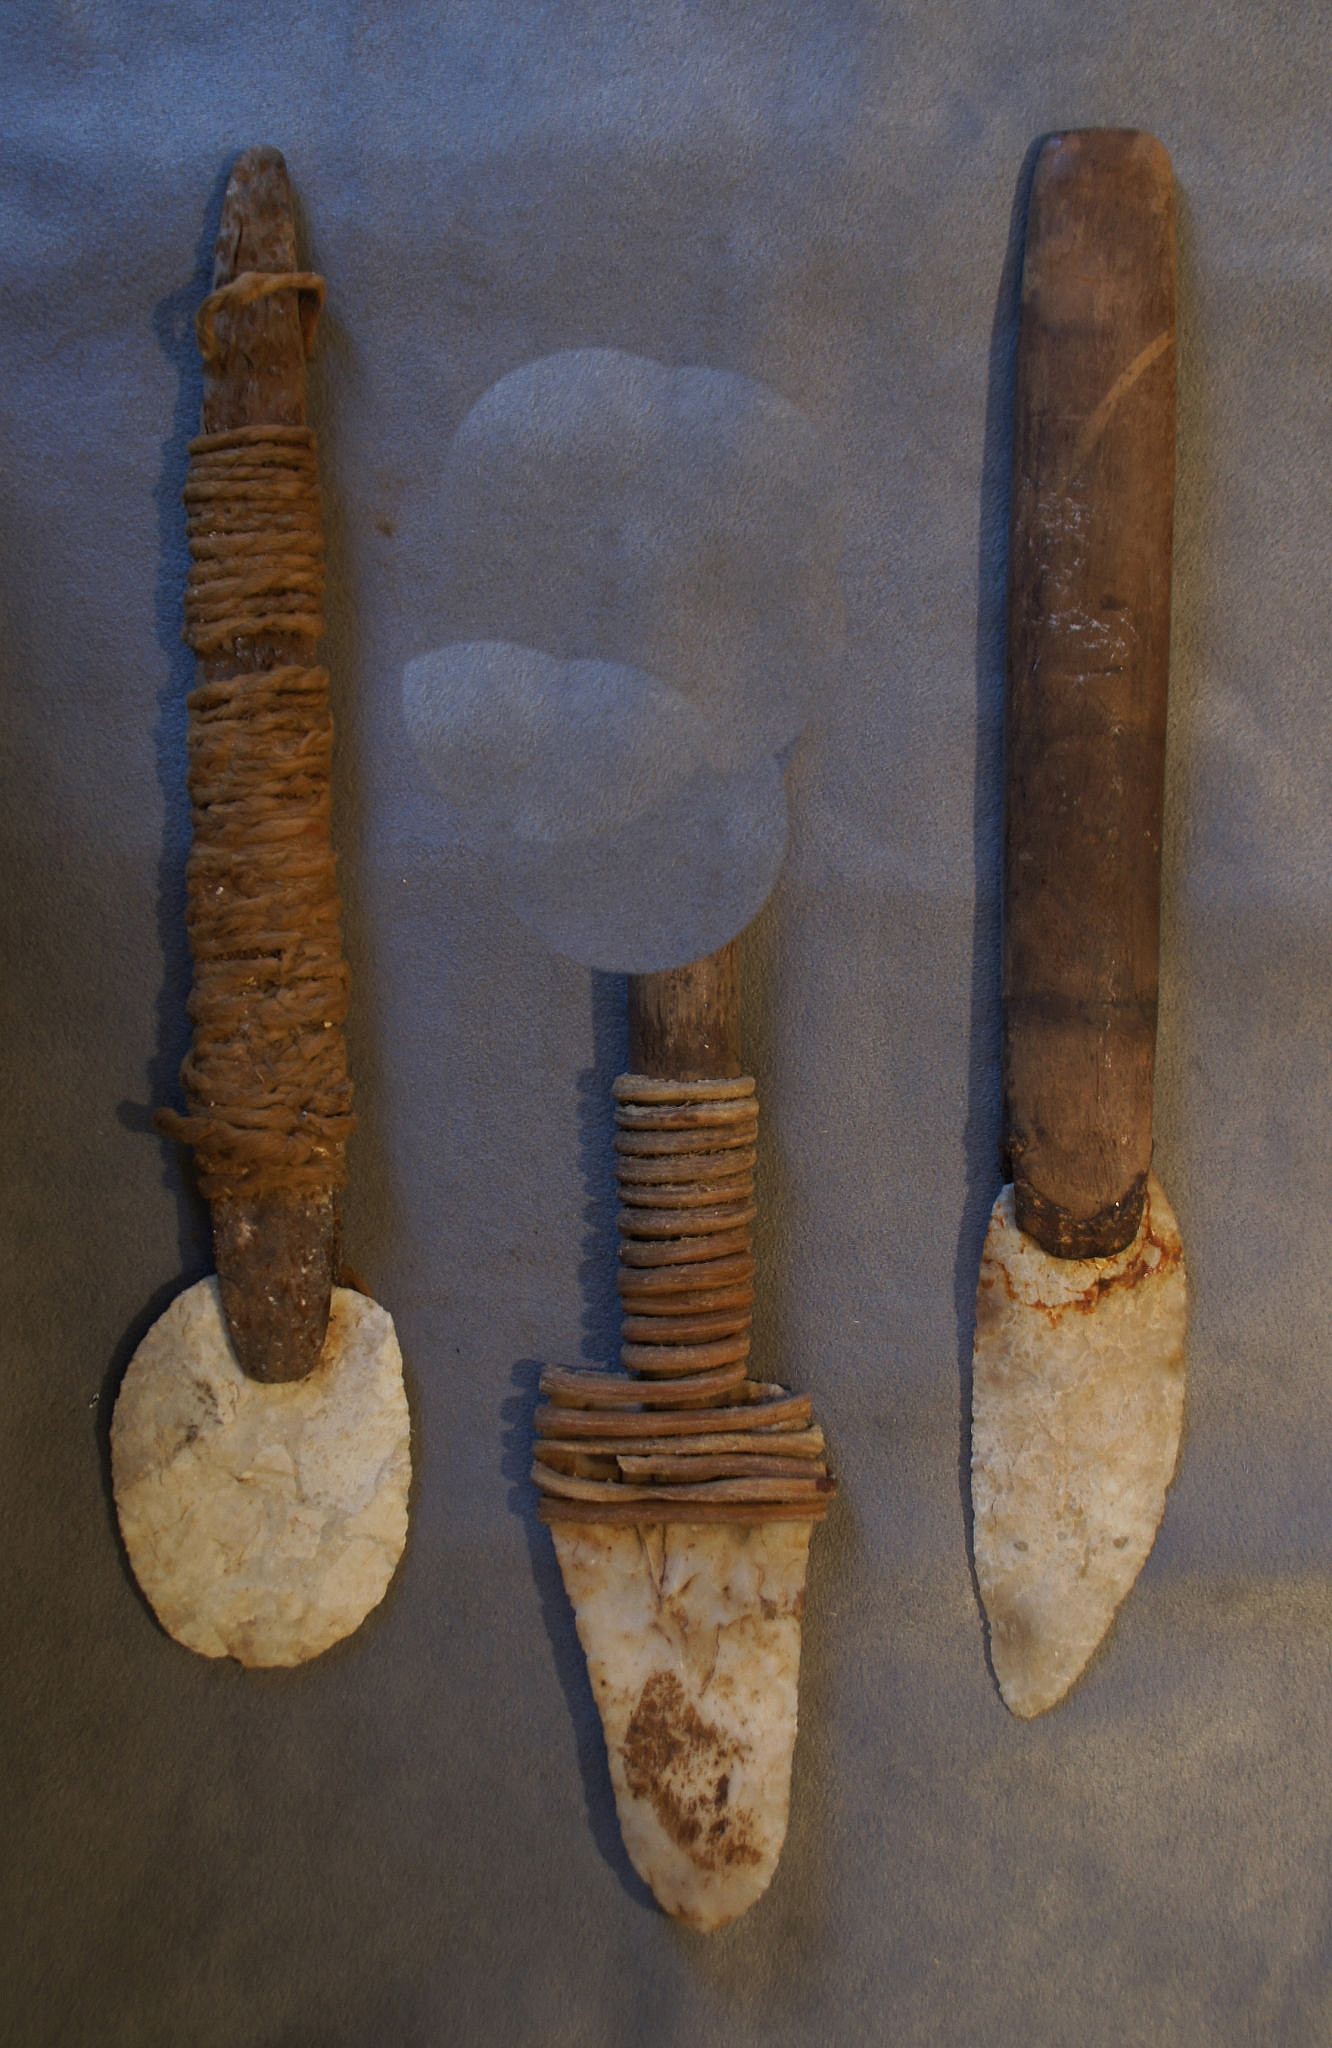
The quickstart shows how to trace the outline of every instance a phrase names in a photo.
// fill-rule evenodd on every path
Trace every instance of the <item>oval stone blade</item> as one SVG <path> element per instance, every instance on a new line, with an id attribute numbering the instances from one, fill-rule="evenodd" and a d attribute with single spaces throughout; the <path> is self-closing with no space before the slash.
<path id="1" fill-rule="evenodd" d="M 384 1596 L 405 1544 L 410 1473 L 410 1423 L 397 1338 L 388 1312 L 360 1292 L 335 1287 L 321 1361 L 305 1379 L 268 1385 L 246 1377 L 237 1360 L 222 1317 L 218 1281 L 211 1276 L 182 1291 L 152 1326 L 134 1354 L 119 1392 L 112 1428 L 112 1478 L 122 1537 L 137 1580 L 167 1633 L 202 1656 L 230 1656 L 249 1667 L 290 1666 L 310 1659 L 353 1631 Z"/>
<path id="2" fill-rule="evenodd" d="M 1177 1460 L 1183 1414 L 1186 1280 L 1177 1222 L 1156 1176 L 1150 1175 L 1142 1225 L 1129 1247 L 1112 1257 L 1081 1260 L 1053 1258 L 1016 1228 L 1011 1185 L 994 1204 L 980 1268 L 974 1349 L 972 1464 L 975 1564 L 989 1624 L 992 1664 L 1004 1701 L 1017 1716 L 1031 1718 L 1058 1703 L 1084 1669 L 1151 1550 Z"/>
<path id="3" fill-rule="evenodd" d="M 749 1526 L 714 1524 L 557 1524 L 551 1530 L 600 1713 L 623 1840 L 635 1867 L 666 1911 L 702 1932 L 720 1929 L 745 1911 L 767 1888 L 779 1858 L 788 1822 L 804 1591 L 812 1521 L 771 1521 Z"/>

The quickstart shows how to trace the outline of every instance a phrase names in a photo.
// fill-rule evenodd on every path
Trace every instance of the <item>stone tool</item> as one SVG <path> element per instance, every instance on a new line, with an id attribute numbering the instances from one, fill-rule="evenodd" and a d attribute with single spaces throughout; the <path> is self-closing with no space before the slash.
<path id="1" fill-rule="evenodd" d="M 796 1727 L 801 1622 L 810 1536 L 835 1491 L 809 1400 L 747 1375 L 756 1268 L 751 1243 L 757 1136 L 757 1096 L 739 1060 L 738 941 L 683 969 L 629 978 L 630 1072 L 615 1087 L 624 1373 L 550 1370 L 543 1375 L 534 1471 L 600 1712 L 623 1838 L 635 1866 L 666 1911 L 703 1932 L 724 1926 L 753 1904 L 770 1882 L 785 1838 Z"/>
<path id="2" fill-rule="evenodd" d="M 192 1147 L 211 1213 L 217 1274 L 182 1292 L 147 1334 L 127 1369 L 112 1424 L 113 1480 L 122 1535 L 137 1578 L 165 1629 L 191 1649 L 253 1665 L 297 1664 L 348 1634 L 382 1598 L 404 1545 L 411 1451 L 401 1359 L 391 1317 L 357 1288 L 339 1286 L 339 1201 L 352 1118 L 344 1032 L 348 995 L 331 827 L 331 725 L 328 675 L 315 659 L 323 628 L 324 553 L 315 439 L 306 422 L 306 363 L 324 293 L 323 279 L 298 267 L 295 216 L 286 165 L 276 149 L 251 149 L 236 161 L 224 196 L 211 290 L 196 323 L 203 364 L 202 433 L 192 444 L 185 494 L 190 557 L 185 636 L 199 663 L 188 715 L 193 842 L 187 874 L 194 1044 L 181 1072 L 189 1109 L 159 1113 L 159 1127 Z"/>
<path id="3" fill-rule="evenodd" d="M 1004 953 L 1004 1089 L 1011 1180 L 995 1202 L 980 1266 L 974 1351 L 972 1457 L 975 1563 L 1002 1698 L 1024 1719 L 1055 1706 L 1084 1669 L 1151 1551 L 1176 1463 L 1184 1405 L 1185 1268 L 1177 1222 L 1152 1167 L 1152 1101 L 1158 982 L 1159 895 L 1169 647 L 1175 426 L 1175 233 L 1172 170 L 1162 145 L 1142 132 L 1097 130 L 1056 135 L 1044 143 L 1033 172 L 1022 283 L 1010 557 Z"/>

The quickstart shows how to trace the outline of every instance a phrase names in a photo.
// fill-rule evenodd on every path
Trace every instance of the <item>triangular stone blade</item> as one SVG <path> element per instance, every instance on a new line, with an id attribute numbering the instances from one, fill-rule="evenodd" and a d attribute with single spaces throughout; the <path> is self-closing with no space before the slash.
<path id="1" fill-rule="evenodd" d="M 635 1867 L 666 1911 L 702 1932 L 731 1922 L 759 1898 L 772 1878 L 785 1837 L 797 1716 L 798 1668 L 811 1522 L 774 1520 L 759 1524 L 555 1525 L 551 1531 L 599 1707 L 623 1839 Z"/>
<path id="2" fill-rule="evenodd" d="M 976 1571 L 989 1623 L 992 1663 L 1004 1700 L 1015 1714 L 1028 1719 L 1057 1704 L 1082 1672 L 1151 1551 L 1177 1458 L 1183 1415 L 1187 1288 L 1178 1225 L 1159 1182 L 1151 1175 L 1142 1225 L 1134 1241 L 1115 1257 L 1063 1261 L 1047 1254 L 1015 1226 L 1011 1185 L 1001 1192 L 992 1212 L 980 1268 L 974 1349 L 972 1479 Z"/>

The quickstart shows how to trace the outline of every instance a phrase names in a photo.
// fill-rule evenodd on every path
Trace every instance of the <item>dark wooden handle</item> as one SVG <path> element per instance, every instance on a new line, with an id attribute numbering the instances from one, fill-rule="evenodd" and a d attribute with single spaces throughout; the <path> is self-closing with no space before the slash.
<path id="1" fill-rule="evenodd" d="M 630 1066 L 635 1073 L 670 1079 L 732 1078 L 740 1074 L 738 940 L 733 940 L 719 951 L 682 968 L 629 977 Z"/>
<path id="2" fill-rule="evenodd" d="M 335 1193 L 310 1196 L 219 1199 L 212 1204 L 214 1252 L 225 1319 L 239 1362 L 250 1377 L 275 1383 L 303 1378 L 315 1368 L 322 1352 L 338 1263 L 339 1214 Z M 285 291 L 229 313 L 221 355 L 204 366 L 201 427 L 207 433 L 254 425 L 306 423 L 306 353 L 297 294 Z M 234 165 L 223 201 L 212 277 L 215 290 L 245 271 L 295 272 L 299 269 L 294 206 L 286 164 L 276 148 L 247 150 Z M 272 634 L 237 642 L 221 657 L 200 662 L 200 680 L 311 659 L 314 645 L 302 636 Z"/>
<path id="3" fill-rule="evenodd" d="M 1153 137 L 1130 131 L 1089 131 L 1050 138 L 1035 165 L 1027 227 L 1018 359 L 1009 602 L 1006 883 L 1004 964 L 1006 1112 L 1018 1224 L 1050 1253 L 1067 1257 L 1105 1256 L 1127 1245 L 1139 1225 L 1152 1146 L 1152 1095 L 1158 976 L 1159 884 L 1170 613 L 1175 420 L 1175 228 L 1169 156 Z"/>

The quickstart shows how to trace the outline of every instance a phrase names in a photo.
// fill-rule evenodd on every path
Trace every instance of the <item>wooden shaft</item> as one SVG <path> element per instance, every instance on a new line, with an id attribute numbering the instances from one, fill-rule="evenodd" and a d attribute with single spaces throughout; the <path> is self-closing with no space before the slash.
<path id="1" fill-rule="evenodd" d="M 338 1256 L 338 1204 L 334 1193 L 298 1198 L 219 1199 L 212 1204 L 214 1252 L 225 1319 L 240 1364 L 252 1378 L 272 1382 L 302 1379 L 314 1369 L 323 1347 Z M 297 293 L 279 293 L 228 313 L 219 326 L 222 355 L 203 369 L 202 430 L 207 433 L 251 425 L 305 424 L 305 353 Z M 237 158 L 224 198 L 215 255 L 214 290 L 244 271 L 293 272 L 299 268 L 293 202 L 285 161 L 276 149 L 257 147 Z M 316 644 L 302 635 L 275 634 L 236 641 L 224 654 L 199 662 L 200 681 L 292 663 L 308 665 Z"/>
<path id="2" fill-rule="evenodd" d="M 738 940 L 732 941 L 715 953 L 681 968 L 629 977 L 630 1069 L 639 1074 L 675 1079 L 731 1078 L 740 1075 Z"/>
<path id="3" fill-rule="evenodd" d="M 1006 1110 L 1018 1225 L 1050 1253 L 1068 1257 L 1107 1256 L 1131 1241 L 1140 1221 L 1151 1154 L 1163 779 L 1169 641 L 1175 421 L 1175 239 L 1172 173 L 1166 151 L 1150 136 L 1125 130 L 1060 134 L 1045 144 L 1034 171 L 1027 230 L 1018 361 L 1009 604 L 1006 883 L 1004 966 Z"/>

